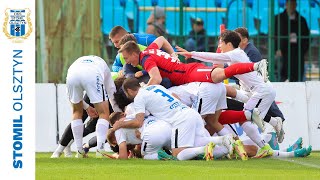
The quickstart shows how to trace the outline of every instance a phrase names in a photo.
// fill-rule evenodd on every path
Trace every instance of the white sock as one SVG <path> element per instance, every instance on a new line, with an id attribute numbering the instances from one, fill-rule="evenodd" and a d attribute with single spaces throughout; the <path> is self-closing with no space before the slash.
<path id="1" fill-rule="evenodd" d="M 148 154 L 144 155 L 143 159 L 150 160 L 158 160 L 158 153 L 151 153 L 153 154 Z"/>
<path id="2" fill-rule="evenodd" d="M 271 134 L 261 134 L 263 139 L 265 142 L 269 142 L 271 140 L 272 136 Z"/>
<path id="3" fill-rule="evenodd" d="M 200 147 L 188 148 L 187 148 L 181 151 L 177 156 L 178 160 L 188 160 L 192 159 L 201 154 L 204 154 L 205 146 Z"/>
<path id="4" fill-rule="evenodd" d="M 221 136 L 217 136 L 201 137 L 199 136 L 195 138 L 195 145 L 193 146 L 197 147 L 204 146 L 208 144 L 209 142 L 213 142 L 215 144 L 220 144 L 218 145 L 222 144 L 223 137 Z"/>
<path id="5" fill-rule="evenodd" d="M 73 145 L 74 139 L 71 139 L 67 146 L 65 147 L 71 147 L 72 143 Z"/>
<path id="6" fill-rule="evenodd" d="M 76 143 L 77 150 L 80 151 L 82 150 L 83 134 L 84 128 L 83 124 L 82 119 L 75 119 L 77 120 L 72 120 L 71 125 L 73 135 L 75 143 Z"/>
<path id="7" fill-rule="evenodd" d="M 269 122 L 269 124 L 270 124 L 274 127 L 277 125 L 278 121 L 278 120 L 273 117 L 272 116 Z"/>
<path id="8" fill-rule="evenodd" d="M 275 149 L 272 156 L 274 157 L 283 158 L 295 157 L 294 156 L 294 151 L 289 152 L 285 152 L 276 150 Z"/>
<path id="9" fill-rule="evenodd" d="M 97 149 L 100 150 L 104 150 L 104 146 L 106 138 L 106 136 L 109 126 L 109 122 L 107 120 L 103 119 L 98 119 L 98 121 L 96 127 L 97 144 Z"/>
<path id="10" fill-rule="evenodd" d="M 236 95 L 235 99 L 241 102 L 246 103 L 247 102 L 249 98 L 243 91 L 239 90 L 236 89 L 237 94 Z"/>
<path id="11" fill-rule="evenodd" d="M 229 134 L 233 133 L 229 131 L 230 130 L 225 127 L 222 128 L 224 129 L 222 129 L 218 132 L 217 133 L 219 136 L 223 136 Z"/>
<path id="12" fill-rule="evenodd" d="M 244 131 L 251 140 L 253 141 L 261 148 L 265 146 L 265 142 L 258 130 L 258 129 L 255 125 L 250 122 L 245 122 L 240 126 L 242 127 Z"/>
<path id="13" fill-rule="evenodd" d="M 59 144 L 55 151 L 55 153 L 62 153 L 62 152 L 65 148 L 65 146 L 63 146 L 60 144 Z"/>
<path id="14" fill-rule="evenodd" d="M 252 114 L 249 110 L 245 110 L 244 113 L 245 115 L 247 120 L 250 121 L 251 121 L 251 118 Z"/>
<path id="15" fill-rule="evenodd" d="M 213 154 L 214 158 L 219 158 L 223 157 L 223 156 L 228 154 L 229 153 L 228 149 L 224 146 L 218 146 L 216 145 L 213 150 Z"/>

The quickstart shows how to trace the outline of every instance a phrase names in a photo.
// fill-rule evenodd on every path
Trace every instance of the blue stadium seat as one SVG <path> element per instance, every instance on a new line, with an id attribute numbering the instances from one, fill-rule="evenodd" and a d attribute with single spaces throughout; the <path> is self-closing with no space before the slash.
<path id="1" fill-rule="evenodd" d="M 128 31 L 130 31 L 128 24 L 128 22 L 125 10 L 124 8 L 120 6 L 120 1 L 118 0 L 112 0 L 112 2 L 109 1 L 111 0 L 100 0 L 100 9 L 102 21 L 102 30 L 103 34 L 109 34 L 110 30 L 115 26 L 118 25 L 122 26 Z"/>
<path id="2" fill-rule="evenodd" d="M 269 21 L 269 9 L 270 3 L 269 1 L 261 0 L 254 0 L 252 9 L 253 7 L 254 18 L 259 21 L 260 21 L 260 33 L 266 34 L 268 33 Z M 284 8 L 280 7 L 281 4 L 280 0 L 274 0 L 274 14 L 278 14 L 282 12 Z"/>
<path id="3" fill-rule="evenodd" d="M 309 0 L 297 0 L 297 10 L 306 20 L 309 28 L 312 35 L 320 35 L 320 5 L 319 3 L 311 4 Z"/>
<path id="4" fill-rule="evenodd" d="M 252 9 L 248 7 L 245 8 L 245 12 L 243 12 L 243 4 L 242 0 L 235 0 L 230 2 L 227 15 L 227 29 L 233 30 L 239 27 L 241 27 L 245 26 L 248 30 L 250 35 L 253 36 L 258 34 L 258 32 L 254 24 L 254 18 Z M 245 14 L 245 15 L 244 19 L 243 18 L 243 14 Z M 244 25 L 243 21 L 246 23 Z"/>
<path id="5" fill-rule="evenodd" d="M 209 36 L 218 36 L 220 32 L 219 33 L 219 28 L 220 24 L 222 24 L 223 19 L 225 16 L 225 12 L 205 12 L 197 11 L 197 10 L 194 12 L 188 12 L 187 15 L 189 18 L 201 18 L 204 22 L 204 28 L 206 29 L 208 37 Z M 223 2 L 221 1 L 212 0 L 208 1 L 200 0 L 190 0 L 190 7 L 195 8 L 215 8 L 217 3 L 223 6 Z M 190 20 L 185 23 L 191 24 L 185 28 L 188 33 L 192 28 L 191 22 Z"/>
<path id="6" fill-rule="evenodd" d="M 190 7 L 215 7 L 215 1 L 213 0 L 208 0 L 210 1 L 206 0 L 190 0 Z"/>
<path id="7" fill-rule="evenodd" d="M 268 32 L 268 13 L 269 1 L 267 1 L 255 0 L 253 3 L 253 7 L 252 7 L 254 15 L 255 20 L 256 20 L 260 22 L 260 27 L 258 27 L 259 29 L 257 30 L 261 32 L 259 33 L 267 34 Z"/>

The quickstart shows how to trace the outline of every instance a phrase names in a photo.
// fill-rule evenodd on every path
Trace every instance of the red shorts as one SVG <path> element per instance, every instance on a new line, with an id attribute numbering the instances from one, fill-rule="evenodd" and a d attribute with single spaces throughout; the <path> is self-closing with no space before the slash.
<path id="1" fill-rule="evenodd" d="M 200 63 L 198 64 L 188 71 L 188 77 L 187 79 L 188 83 L 191 82 L 210 82 L 212 83 L 211 73 L 214 68 L 206 66 L 207 65 L 201 64 Z"/>

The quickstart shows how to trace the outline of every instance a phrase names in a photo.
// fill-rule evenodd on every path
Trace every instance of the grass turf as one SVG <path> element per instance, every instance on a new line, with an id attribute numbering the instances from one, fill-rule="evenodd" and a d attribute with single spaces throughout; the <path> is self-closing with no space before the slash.
<path id="1" fill-rule="evenodd" d="M 249 159 L 248 161 L 234 160 L 218 160 L 206 162 L 207 161 L 154 161 L 138 159 L 123 160 L 101 159 L 94 158 L 95 155 L 91 153 L 87 159 L 66 158 L 62 157 L 58 159 L 50 159 L 51 153 L 36 153 L 36 179 L 82 179 L 86 180 L 91 179 L 114 179 L 118 180 L 123 179 L 129 180 L 136 179 L 160 179 L 164 180 L 169 179 L 241 179 L 314 179 L 320 179 L 320 152 L 312 152 L 310 156 L 305 158 L 289 158 L 280 160 L 271 158 L 257 159 Z"/>

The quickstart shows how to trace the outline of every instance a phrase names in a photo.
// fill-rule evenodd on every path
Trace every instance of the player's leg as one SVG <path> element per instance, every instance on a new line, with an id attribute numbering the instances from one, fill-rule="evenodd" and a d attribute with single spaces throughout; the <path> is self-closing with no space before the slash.
<path id="1" fill-rule="evenodd" d="M 221 83 L 215 83 L 217 84 L 209 83 L 201 83 L 199 87 L 199 90 L 197 102 L 193 107 L 194 109 L 198 111 L 198 112 L 206 122 L 206 127 L 208 131 L 209 131 L 211 135 L 215 133 L 217 131 L 218 135 L 223 136 L 232 133 L 225 129 L 219 122 L 219 117 L 222 109 L 223 109 L 227 108 L 226 99 L 226 90 L 225 86 Z"/>
<path id="2" fill-rule="evenodd" d="M 283 142 L 285 133 L 283 127 L 283 122 L 285 119 L 282 113 L 276 104 L 274 100 L 273 103 L 271 105 L 269 110 L 268 110 L 266 118 L 264 120 L 272 125 L 276 131 L 278 139 L 278 142 L 281 143 Z M 269 113 L 272 116 L 268 116 Z"/>
<path id="3" fill-rule="evenodd" d="M 205 147 L 201 147 L 193 148 L 195 139 L 196 133 L 197 120 L 202 121 L 201 116 L 197 113 L 194 111 L 190 110 L 186 110 L 185 112 L 185 116 L 180 118 L 184 118 L 184 122 L 172 126 L 171 139 L 171 143 L 172 155 L 178 158 L 178 160 L 187 160 L 192 159 L 200 154 L 204 154 Z"/>
<path id="4" fill-rule="evenodd" d="M 78 153 L 79 153 L 85 157 L 85 154 L 82 147 L 83 141 L 83 136 L 84 126 L 81 118 L 82 116 L 83 111 L 81 110 L 83 109 L 82 100 L 80 103 L 74 104 L 72 105 L 73 109 L 73 120 L 71 123 L 71 127 L 74 139 L 74 141 L 76 145 Z"/>
<path id="5" fill-rule="evenodd" d="M 69 100 L 70 101 L 72 105 L 73 115 L 71 123 L 71 126 L 72 132 L 77 149 L 79 153 L 84 155 L 84 152 L 82 146 L 83 130 L 84 128 L 82 119 L 83 113 L 83 93 L 85 89 L 82 85 L 82 81 L 83 83 L 87 77 L 88 76 L 84 76 L 84 74 L 88 74 L 86 69 L 85 68 L 81 69 L 82 68 L 72 69 L 72 65 L 70 69 L 69 67 L 68 74 L 66 80 L 67 89 Z"/>
<path id="6" fill-rule="evenodd" d="M 154 160 L 161 159 L 159 160 L 166 159 L 174 159 L 173 156 L 167 155 L 163 158 L 160 153 L 158 158 L 158 151 L 163 149 L 164 148 L 170 148 L 171 142 L 171 127 L 168 123 L 161 121 L 157 121 L 145 127 L 143 134 L 144 134 L 143 139 L 143 141 L 141 147 L 141 153 L 144 159 Z"/>
<path id="7" fill-rule="evenodd" d="M 255 63 L 236 63 L 238 64 L 234 64 L 224 69 L 225 68 L 214 68 L 211 73 L 211 78 L 214 83 L 224 82 L 223 81 L 223 80 L 231 77 L 238 74 L 242 74 L 254 71 L 253 64 Z"/>
<path id="8" fill-rule="evenodd" d="M 107 120 L 109 116 L 109 105 L 107 101 L 102 101 L 104 102 L 96 103 L 94 104 L 96 109 L 99 114 L 99 118 L 96 125 L 97 146 L 97 156 L 100 157 L 99 151 L 100 152 L 104 153 L 104 145 L 106 140 L 106 136 L 109 126 L 109 121 Z"/>
<path id="9" fill-rule="evenodd" d="M 267 78 L 267 62 L 265 61 L 260 61 L 256 63 L 239 63 L 233 64 L 226 68 L 225 69 L 221 68 L 214 68 L 211 73 L 211 78 L 214 83 L 222 82 L 223 80 L 231 77 L 235 75 L 249 73 L 247 72 L 258 71 L 264 77 L 266 76 Z"/>

